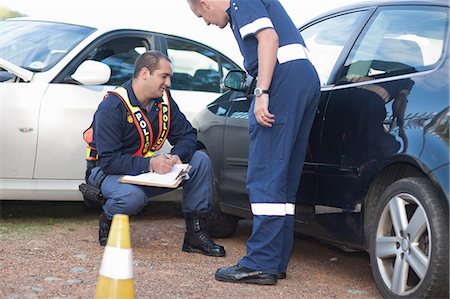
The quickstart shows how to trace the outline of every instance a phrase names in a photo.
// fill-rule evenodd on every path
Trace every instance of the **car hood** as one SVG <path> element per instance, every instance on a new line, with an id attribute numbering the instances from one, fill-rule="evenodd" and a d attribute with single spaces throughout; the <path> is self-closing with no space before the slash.
<path id="1" fill-rule="evenodd" d="M 32 79 L 34 75 L 34 73 L 26 69 L 16 65 L 2 58 L 0 58 L 0 67 L 15 75 L 20 78 L 24 81 L 29 83 Z"/>

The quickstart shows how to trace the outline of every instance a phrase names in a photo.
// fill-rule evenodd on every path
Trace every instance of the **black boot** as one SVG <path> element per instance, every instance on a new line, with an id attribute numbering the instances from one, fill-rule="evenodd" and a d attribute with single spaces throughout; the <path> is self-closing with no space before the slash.
<path id="1" fill-rule="evenodd" d="M 225 256 L 225 250 L 223 246 L 214 243 L 210 238 L 207 232 L 207 217 L 206 213 L 191 213 L 185 214 L 186 226 L 186 231 L 183 245 L 182 250 L 186 252 L 198 252 L 208 256 L 213 256 L 220 257 Z"/>
<path id="2" fill-rule="evenodd" d="M 108 236 L 110 229 L 112 220 L 109 220 L 106 215 L 106 214 L 102 212 L 101 216 L 100 214 L 99 225 L 99 242 L 101 246 L 105 246 L 107 242 Z"/>

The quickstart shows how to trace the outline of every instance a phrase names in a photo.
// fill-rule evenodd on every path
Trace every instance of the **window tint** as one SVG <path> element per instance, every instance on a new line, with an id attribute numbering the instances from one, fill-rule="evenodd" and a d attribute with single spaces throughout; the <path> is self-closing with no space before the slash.
<path id="1" fill-rule="evenodd" d="M 365 16 L 368 11 L 360 11 L 337 16 L 318 22 L 302 30 L 301 33 L 311 54 L 311 60 L 317 70 L 322 86 L 327 85 L 332 71 L 338 58 L 356 26 L 360 23 L 361 18 Z"/>
<path id="2" fill-rule="evenodd" d="M 143 38 L 138 38 L 127 37 L 123 38 L 114 39 L 102 44 L 94 49 L 88 56 L 87 59 L 99 61 L 108 65 L 111 69 L 111 79 L 104 85 L 121 85 L 126 81 L 132 78 L 134 70 L 134 63 L 138 56 L 149 49 L 148 41 Z"/>
<path id="3" fill-rule="evenodd" d="M 373 78 L 381 78 L 431 69 L 440 61 L 443 52 L 448 25 L 448 9 L 425 6 L 408 7 L 394 7 L 381 9 L 374 15 L 373 20 L 357 42 L 348 59 L 340 82 L 343 83 L 364 81 Z"/>
<path id="4" fill-rule="evenodd" d="M 220 93 L 220 82 L 223 76 L 227 74 L 229 70 L 238 68 L 235 64 L 227 60 L 211 49 L 203 46 L 179 39 L 167 38 L 167 53 L 172 62 L 173 68 L 173 75 L 171 79 L 171 88 L 177 90 L 188 90 L 214 92 Z"/>

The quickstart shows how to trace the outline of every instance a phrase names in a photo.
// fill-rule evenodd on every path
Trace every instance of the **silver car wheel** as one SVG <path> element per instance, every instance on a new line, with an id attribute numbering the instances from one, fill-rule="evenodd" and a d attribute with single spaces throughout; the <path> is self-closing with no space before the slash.
<path id="1" fill-rule="evenodd" d="M 429 221 L 425 210 L 418 200 L 412 195 L 408 193 L 400 193 L 389 200 L 384 209 L 378 222 L 376 233 L 375 246 L 375 251 L 379 271 L 384 282 L 393 293 L 401 296 L 405 296 L 414 292 L 422 283 L 426 275 L 430 263 L 431 247 L 431 231 Z"/>

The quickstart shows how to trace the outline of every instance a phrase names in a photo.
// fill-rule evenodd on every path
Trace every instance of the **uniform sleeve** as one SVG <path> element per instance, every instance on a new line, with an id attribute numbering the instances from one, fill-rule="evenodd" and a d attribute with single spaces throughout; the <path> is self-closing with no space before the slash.
<path id="1" fill-rule="evenodd" d="M 243 40 L 244 39 L 254 36 L 255 34 L 264 29 L 270 28 L 274 28 L 274 27 L 262 0 L 242 0 L 238 1 L 232 2 L 230 9 L 235 11 L 233 13 L 235 22 L 239 28 L 239 32 Z"/>
<path id="2" fill-rule="evenodd" d="M 125 174 L 130 175 L 137 175 L 148 171 L 149 159 L 124 153 L 122 136 L 124 131 L 124 117 L 125 109 L 119 99 L 113 96 L 109 96 L 108 98 L 104 99 L 94 117 L 94 134 L 95 144 L 98 153 L 100 166 L 104 172 L 108 174 L 119 175 Z"/>
<path id="3" fill-rule="evenodd" d="M 197 131 L 192 127 L 191 123 L 187 120 L 185 116 L 179 109 L 178 105 L 172 99 L 170 95 L 171 102 L 170 111 L 171 115 L 170 124 L 170 129 L 168 137 L 169 142 L 174 146 L 171 150 L 171 154 L 178 155 L 183 162 L 184 163 L 189 163 L 196 149 L 197 145 Z"/>

